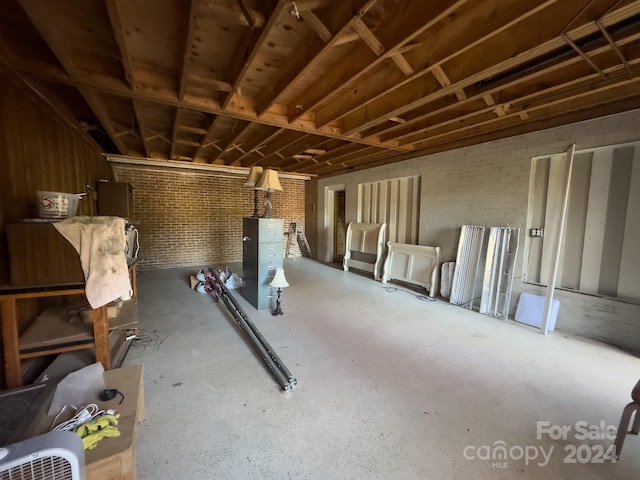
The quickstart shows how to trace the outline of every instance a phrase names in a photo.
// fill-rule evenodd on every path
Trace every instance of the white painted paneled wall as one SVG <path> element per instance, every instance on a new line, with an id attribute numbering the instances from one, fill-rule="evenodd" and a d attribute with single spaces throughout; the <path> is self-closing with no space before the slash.
<path id="1" fill-rule="evenodd" d="M 558 286 L 592 294 L 598 294 L 626 300 L 640 302 L 640 256 L 637 251 L 640 244 L 640 143 L 586 150 L 576 153 L 571 181 L 566 227 L 558 273 Z M 548 158 L 534 158 L 533 177 L 548 177 L 547 187 L 538 189 L 531 200 L 528 228 L 545 227 L 543 239 L 529 238 L 528 247 L 533 250 L 542 249 L 542 253 L 534 252 L 534 258 L 539 259 L 540 265 L 529 263 L 528 280 L 543 284 L 547 283 L 557 234 L 556 230 L 564 184 L 567 160 L 564 155 L 555 155 Z M 535 208 L 544 208 L 544 225 L 534 223 L 540 218 Z M 540 175 L 537 169 L 547 170 Z"/>
<path id="2" fill-rule="evenodd" d="M 640 141 L 640 109 L 628 112 L 439 153 L 318 180 L 318 232 L 331 232 L 326 219 L 333 215 L 331 203 L 325 203 L 333 189 L 346 190 L 346 222 L 358 220 L 359 184 L 381 182 L 395 178 L 420 175 L 418 244 L 441 247 L 441 261 L 455 260 L 461 225 L 476 225 L 521 227 L 524 236 L 528 213 L 529 197 L 536 184 L 531 185 L 531 158 L 565 152 L 570 145 L 575 143 L 577 150 L 593 149 L 597 147 Z M 556 329 L 580 334 L 616 345 L 640 351 L 640 304 L 560 289 L 555 291 L 561 303 Z M 510 315 L 514 315 L 521 291 L 544 295 L 544 288 L 522 281 L 530 251 L 525 244 L 518 253 L 514 278 Z M 318 236 L 318 258 L 323 259 L 331 253 L 330 234 L 323 234 Z M 632 223 L 625 227 L 630 229 L 630 236 L 639 227 Z M 640 199 L 634 197 L 629 204 L 640 205 Z M 638 173 L 634 170 L 632 182 L 637 182 Z M 536 259 L 530 255 L 531 263 Z"/>
<path id="3" fill-rule="evenodd" d="M 357 221 L 361 223 L 387 223 L 387 240 L 395 243 L 418 244 L 419 196 L 420 182 L 419 175 L 376 182 L 366 183 L 358 185 L 358 212 Z"/>

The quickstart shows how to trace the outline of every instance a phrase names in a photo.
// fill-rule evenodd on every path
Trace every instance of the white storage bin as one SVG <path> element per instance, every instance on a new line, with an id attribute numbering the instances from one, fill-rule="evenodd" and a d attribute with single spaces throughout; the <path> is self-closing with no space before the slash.
<path id="1" fill-rule="evenodd" d="M 78 201 L 80 200 L 80 195 L 61 192 L 43 191 L 38 191 L 37 194 L 39 213 L 40 218 L 61 218 L 59 219 L 75 216 L 77 212 Z"/>

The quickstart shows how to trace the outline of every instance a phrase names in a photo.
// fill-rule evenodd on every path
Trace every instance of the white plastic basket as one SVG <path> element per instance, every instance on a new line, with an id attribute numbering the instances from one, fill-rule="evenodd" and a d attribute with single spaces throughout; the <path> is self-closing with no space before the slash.
<path id="1" fill-rule="evenodd" d="M 76 215 L 78 203 L 80 196 L 76 194 L 65 193 L 63 192 L 37 191 L 39 214 L 41 218 L 64 218 L 71 217 Z"/>

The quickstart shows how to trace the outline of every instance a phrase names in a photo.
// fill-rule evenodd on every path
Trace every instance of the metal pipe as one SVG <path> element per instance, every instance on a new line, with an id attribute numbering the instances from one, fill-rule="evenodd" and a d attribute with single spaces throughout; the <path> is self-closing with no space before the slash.
<path id="1" fill-rule="evenodd" d="M 223 302 L 234 318 L 236 322 L 247 335 L 253 347 L 285 391 L 290 391 L 297 384 L 297 380 L 288 369 L 256 327 L 251 321 L 221 280 L 219 274 L 219 270 L 214 270 L 206 279 L 209 286 L 209 291 L 213 291 Z"/>
<path id="2" fill-rule="evenodd" d="M 576 145 L 574 143 L 568 150 L 566 156 L 568 162 L 561 207 L 561 213 L 558 219 L 557 235 L 555 240 L 555 244 L 545 303 L 541 329 L 541 333 L 547 336 L 550 319 L 550 315 L 555 288 L 564 233 L 569 196 L 572 171 L 573 166 L 575 149 Z"/>

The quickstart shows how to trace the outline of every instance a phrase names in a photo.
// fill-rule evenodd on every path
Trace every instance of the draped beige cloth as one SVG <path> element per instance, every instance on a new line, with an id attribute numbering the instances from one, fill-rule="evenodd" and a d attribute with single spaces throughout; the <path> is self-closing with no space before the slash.
<path id="1" fill-rule="evenodd" d="M 131 288 L 125 251 L 125 219 L 119 217 L 101 216 L 75 216 L 54 224 L 55 228 L 70 242 L 79 254 L 85 280 L 85 293 L 88 301 L 92 308 L 97 308 L 128 294 Z"/>

